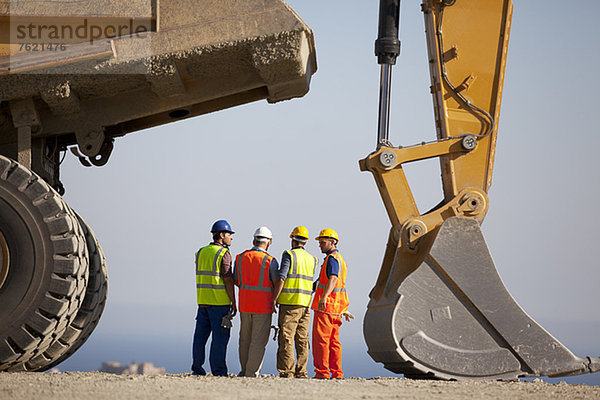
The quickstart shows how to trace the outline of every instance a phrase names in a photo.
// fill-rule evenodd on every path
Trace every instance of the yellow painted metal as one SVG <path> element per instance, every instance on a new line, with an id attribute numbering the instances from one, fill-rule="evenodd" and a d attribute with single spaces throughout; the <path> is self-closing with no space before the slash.
<path id="1" fill-rule="evenodd" d="M 450 6 L 442 7 L 442 1 L 426 1 L 423 6 L 430 58 L 432 87 L 436 115 L 437 139 L 460 136 L 468 133 L 485 136 L 479 139 L 477 148 L 466 155 L 457 154 L 441 157 L 442 178 L 445 198 L 447 202 L 463 189 L 469 187 L 478 188 L 487 192 L 491 184 L 496 139 L 512 11 L 512 4 L 510 0 L 457 1 Z M 482 113 L 476 112 L 457 95 L 448 82 L 458 89 L 461 95 L 472 104 L 486 111 L 494 120 L 489 120 Z M 445 70 L 448 81 L 443 80 Z"/>
<path id="2" fill-rule="evenodd" d="M 490 187 L 507 50 L 512 6 L 511 0 L 482 0 L 475 2 L 459 1 L 425 0 L 422 6 L 425 17 L 426 32 L 431 69 L 432 87 L 438 142 L 405 148 L 394 148 L 382 147 L 360 162 L 361 170 L 373 173 L 392 224 L 396 227 L 403 226 L 407 220 L 420 215 L 402 169 L 403 163 L 436 157 L 440 157 L 444 195 L 443 205 L 455 202 L 465 190 L 476 190 L 485 194 Z M 477 146 L 470 151 L 461 146 L 462 138 L 467 135 L 474 135 L 477 139 Z M 381 160 L 384 153 L 394 158 L 386 164 Z"/>
<path id="3" fill-rule="evenodd" d="M 429 143 L 422 145 L 412 147 L 400 148 L 396 148 L 382 147 L 367 158 L 367 165 L 372 168 L 378 166 L 378 160 L 373 161 L 371 160 L 381 158 L 381 154 L 385 152 L 393 152 L 396 158 L 393 164 L 387 165 L 383 165 L 385 169 L 389 170 L 401 164 L 416 161 L 437 157 L 454 153 L 465 154 L 467 152 L 462 146 L 462 137 L 460 138 L 455 138 L 442 141 Z"/>
<path id="4" fill-rule="evenodd" d="M 399 165 L 399 167 L 376 176 L 376 182 L 385 206 L 393 226 L 401 225 L 403 221 L 409 218 L 419 216 L 418 208 L 410 190 L 405 190 L 409 185 L 403 170 Z"/>
<path id="5" fill-rule="evenodd" d="M 512 0 L 485 0 L 473 1 L 425 0 L 421 6 L 424 13 L 436 126 L 437 142 L 405 148 L 381 147 L 360 162 L 360 168 L 373 174 L 392 225 L 383 262 L 376 285 L 371 293 L 372 299 L 385 296 L 387 288 L 393 289 L 424 260 L 439 228 L 446 219 L 455 216 L 473 218 L 482 223 L 489 205 L 487 195 L 491 181 L 512 10 Z M 401 166 L 406 163 L 434 157 L 440 158 L 444 198 L 434 210 L 420 214 Z M 467 150 L 461 142 L 466 135 L 473 135 L 477 142 L 475 149 Z"/>

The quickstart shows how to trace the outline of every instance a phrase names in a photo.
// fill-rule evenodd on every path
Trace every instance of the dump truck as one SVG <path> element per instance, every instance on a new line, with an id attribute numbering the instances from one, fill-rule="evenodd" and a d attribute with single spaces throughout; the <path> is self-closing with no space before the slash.
<path id="1" fill-rule="evenodd" d="M 69 147 L 85 166 L 102 166 L 109 160 L 116 138 L 147 128 L 262 99 L 272 103 L 302 96 L 308 91 L 311 77 L 317 69 L 313 32 L 284 2 L 277 0 L 224 1 L 220 0 L 109 0 L 24 2 L 0 0 L 0 371 L 44 371 L 60 363 L 84 343 L 97 324 L 105 304 L 107 289 L 106 262 L 96 236 L 81 217 L 60 197 L 64 190 L 60 180 L 60 157 Z"/>
<path id="2" fill-rule="evenodd" d="M 0 371 L 44 371 L 56 365 L 75 352 L 91 334 L 101 315 L 107 292 L 106 262 L 97 237 L 83 219 L 63 201 L 59 170 L 61 155 L 69 149 L 86 166 L 106 165 L 117 138 L 136 131 L 262 99 L 275 102 L 305 95 L 316 67 L 315 45 L 312 31 L 282 0 L 213 1 L 209 0 L 133 0 L 74 1 L 0 2 L 0 218 Z M 421 3 L 425 24 L 437 140 L 412 146 L 393 146 L 388 137 L 392 67 L 401 50 L 398 35 L 400 0 L 379 1 L 379 33 L 374 49 L 381 67 L 379 125 L 375 150 L 359 162 L 360 169 L 373 174 L 392 226 L 377 282 L 371 292 L 363 328 L 370 356 L 389 370 L 413 378 L 452 379 L 515 379 L 520 377 L 573 375 L 599 371 L 600 359 L 577 357 L 524 312 L 501 282 L 480 228 L 490 203 L 487 196 L 491 181 L 512 10 L 511 0 L 425 0 Z M 419 212 L 402 168 L 406 163 L 433 158 L 440 159 L 443 197 L 436 207 L 424 213 Z"/>

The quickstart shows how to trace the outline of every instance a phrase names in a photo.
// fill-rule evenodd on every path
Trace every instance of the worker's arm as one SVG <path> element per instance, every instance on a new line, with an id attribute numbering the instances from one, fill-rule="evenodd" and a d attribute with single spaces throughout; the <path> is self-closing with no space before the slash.
<path id="1" fill-rule="evenodd" d="M 353 314 L 352 315 L 349 311 L 345 311 L 347 312 L 342 313 L 342 315 L 346 320 L 348 322 L 353 319 L 355 318 Z"/>
<path id="2" fill-rule="evenodd" d="M 239 270 L 241 267 L 241 265 L 238 265 L 238 261 L 236 258 L 234 262 L 233 275 L 233 281 L 234 285 L 238 286 L 242 283 L 240 281 Z"/>
<path id="3" fill-rule="evenodd" d="M 276 312 L 278 298 L 282 291 L 284 283 L 287 278 L 291 265 L 291 258 L 290 254 L 286 251 L 284 251 L 281 258 L 281 263 L 279 266 L 278 272 L 273 278 L 274 287 L 272 308 L 273 312 Z"/>
<path id="4" fill-rule="evenodd" d="M 276 312 L 276 307 L 278 298 L 283 288 L 284 283 L 284 279 L 278 278 L 275 283 L 273 295 L 273 301 L 272 308 L 273 312 Z"/>
<path id="5" fill-rule="evenodd" d="M 231 301 L 231 306 L 232 316 L 235 316 L 237 312 L 236 302 L 233 277 L 231 275 L 223 277 L 224 284 L 228 295 Z"/>
<path id="6" fill-rule="evenodd" d="M 321 310 L 325 310 L 327 297 L 332 293 L 337 284 L 338 279 L 338 275 L 330 275 L 325 289 L 319 301 L 318 305 L 318 309 Z"/>
<path id="7" fill-rule="evenodd" d="M 235 316 L 237 312 L 237 309 L 235 296 L 234 281 L 232 270 L 232 257 L 230 252 L 227 250 L 223 257 L 220 269 L 220 275 L 223 280 L 227 294 L 230 299 L 231 303 L 231 308 L 232 316 Z"/>

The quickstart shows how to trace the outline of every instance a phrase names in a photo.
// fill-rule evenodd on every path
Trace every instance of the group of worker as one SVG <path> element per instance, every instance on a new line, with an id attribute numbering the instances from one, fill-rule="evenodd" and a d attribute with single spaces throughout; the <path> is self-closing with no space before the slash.
<path id="1" fill-rule="evenodd" d="M 309 238 L 309 231 L 303 226 L 295 227 L 290 235 L 292 249 L 283 251 L 280 264 L 268 251 L 273 239 L 272 233 L 266 226 L 259 227 L 254 233 L 251 248 L 237 255 L 234 261 L 229 249 L 234 233 L 229 223 L 223 219 L 214 223 L 211 229 L 213 241 L 196 252 L 196 279 L 198 308 L 193 343 L 193 355 L 192 374 L 197 375 L 207 375 L 203 365 L 206 359 L 205 350 L 208 339 L 212 335 L 209 356 L 210 372 L 215 376 L 227 376 L 226 354 L 233 318 L 240 311 L 239 357 L 241 370 L 237 376 L 254 377 L 259 375 L 270 333 L 272 314 L 278 310 L 278 336 L 277 369 L 281 378 L 308 378 L 307 368 L 309 351 L 310 308 L 314 311 L 312 334 L 312 344 L 315 379 L 343 379 L 341 358 L 342 348 L 339 339 L 339 331 L 343 317 L 348 321 L 354 317 L 348 311 L 349 303 L 346 288 L 347 265 L 337 248 L 339 237 L 333 229 L 323 229 L 317 238 L 321 251 L 326 255 L 317 281 L 313 282 L 314 273 L 318 265 L 317 258 L 308 253 L 304 248 Z M 239 290 L 239 306 L 236 304 L 235 285 Z"/>

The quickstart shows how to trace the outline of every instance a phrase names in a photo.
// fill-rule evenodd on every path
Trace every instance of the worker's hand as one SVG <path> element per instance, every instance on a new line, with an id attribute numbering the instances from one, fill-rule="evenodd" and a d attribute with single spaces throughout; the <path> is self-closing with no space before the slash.
<path id="1" fill-rule="evenodd" d="M 234 317 L 237 313 L 237 308 L 235 303 L 232 303 L 231 306 L 231 316 Z"/>
<path id="2" fill-rule="evenodd" d="M 277 300 L 273 300 L 272 307 L 272 312 L 275 313 L 277 312 Z"/>
<path id="3" fill-rule="evenodd" d="M 347 311 L 342 314 L 344 318 L 345 318 L 348 323 L 350 320 L 356 318 L 351 313 Z"/>
<path id="4" fill-rule="evenodd" d="M 324 311 L 326 307 L 326 296 L 322 296 L 319 301 L 318 304 L 318 309 L 322 311 Z"/>

